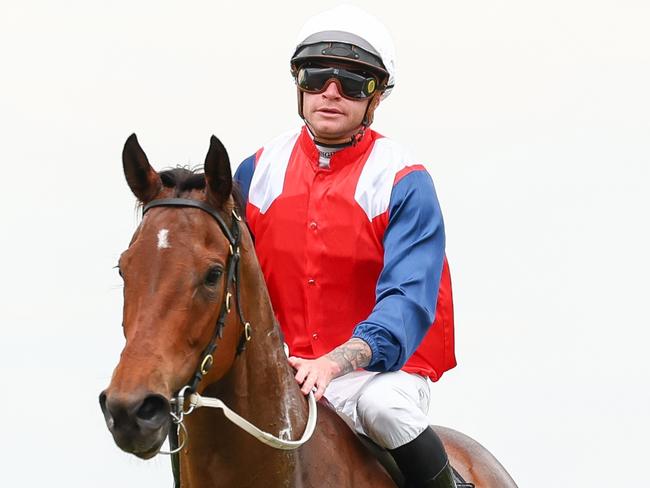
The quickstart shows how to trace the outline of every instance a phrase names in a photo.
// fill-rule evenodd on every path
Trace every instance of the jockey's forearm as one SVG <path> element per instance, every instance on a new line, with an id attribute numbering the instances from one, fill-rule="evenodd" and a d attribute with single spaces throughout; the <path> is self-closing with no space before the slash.
<path id="1" fill-rule="evenodd" d="M 366 367 L 370 362 L 372 358 L 372 352 L 368 344 L 360 338 L 353 338 L 348 341 L 327 354 L 326 357 L 335 363 L 339 369 L 334 372 L 333 377 L 339 377 L 357 369 Z"/>

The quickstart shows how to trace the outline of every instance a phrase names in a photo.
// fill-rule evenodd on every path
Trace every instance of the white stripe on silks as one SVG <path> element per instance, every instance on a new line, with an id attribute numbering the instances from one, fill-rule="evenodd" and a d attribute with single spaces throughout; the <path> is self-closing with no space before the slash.
<path id="1" fill-rule="evenodd" d="M 249 193 L 249 202 L 260 210 L 261 213 L 265 213 L 277 197 L 282 193 L 284 182 L 286 172 L 293 149 L 300 134 L 300 130 L 293 130 L 278 137 L 265 146 L 257 163 L 250 186 Z"/>
<path id="2" fill-rule="evenodd" d="M 388 210 L 394 180 L 397 173 L 405 167 L 413 164 L 412 155 L 402 146 L 389 138 L 381 138 L 376 140 L 358 180 L 355 192 L 355 200 L 365 212 L 369 221 Z"/>

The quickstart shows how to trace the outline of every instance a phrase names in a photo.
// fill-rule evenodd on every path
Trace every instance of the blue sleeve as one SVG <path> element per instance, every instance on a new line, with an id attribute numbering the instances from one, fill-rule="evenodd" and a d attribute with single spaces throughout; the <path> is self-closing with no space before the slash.
<path id="1" fill-rule="evenodd" d="M 242 194 L 244 208 L 248 201 L 248 197 L 251 183 L 255 167 L 255 153 L 253 155 L 245 159 L 236 170 L 233 178 L 241 193 Z"/>
<path id="2" fill-rule="evenodd" d="M 445 239 L 443 219 L 431 177 L 426 171 L 414 171 L 401 179 L 393 188 L 389 206 L 389 221 L 384 236 L 384 263 L 376 288 L 376 304 L 368 318 L 356 326 L 353 335 L 368 343 L 372 351 L 372 359 L 366 370 L 383 372 L 399 370 L 415 351 L 423 339 L 434 320 L 439 286 L 444 259 Z"/>

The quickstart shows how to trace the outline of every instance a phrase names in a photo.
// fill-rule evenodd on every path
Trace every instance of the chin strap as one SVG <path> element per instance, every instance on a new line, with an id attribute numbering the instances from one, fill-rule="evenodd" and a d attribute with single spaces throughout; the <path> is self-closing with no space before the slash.
<path id="1" fill-rule="evenodd" d="M 365 134 L 365 132 L 368 126 L 363 124 L 362 124 L 356 134 L 352 137 L 351 144 L 353 146 L 360 142 L 363 138 Z"/>

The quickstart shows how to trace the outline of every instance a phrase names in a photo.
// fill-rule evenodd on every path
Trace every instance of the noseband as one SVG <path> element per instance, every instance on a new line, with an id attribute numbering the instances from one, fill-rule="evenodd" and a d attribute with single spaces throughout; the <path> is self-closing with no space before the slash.
<path id="1" fill-rule="evenodd" d="M 219 213 L 204 201 L 180 198 L 168 198 L 151 201 L 143 207 L 143 215 L 153 207 L 188 207 L 197 208 L 209 214 L 214 219 L 229 242 L 229 254 L 226 265 L 227 273 L 225 284 L 225 296 L 211 340 L 201 355 L 201 360 L 190 382 L 179 391 L 176 397 L 171 400 L 174 410 L 170 412 L 174 423 L 177 427 L 175 439 L 170 435 L 171 450 L 159 452 L 175 456 L 184 446 L 188 435 L 183 423 L 183 417 L 191 413 L 195 408 L 208 407 L 221 409 L 227 419 L 265 444 L 278 449 L 289 450 L 296 449 L 308 441 L 315 429 L 317 416 L 314 395 L 311 391 L 308 398 L 309 410 L 309 417 L 301 439 L 294 441 L 282 439 L 261 430 L 232 411 L 220 399 L 203 397 L 195 392 L 198 384 L 208 372 L 214 363 L 214 352 L 217 347 L 217 342 L 222 336 L 226 318 L 231 309 L 232 295 L 230 291 L 232 285 L 235 291 L 238 316 L 244 328 L 237 347 L 237 356 L 243 352 L 247 343 L 251 338 L 251 324 L 244 319 L 241 304 L 239 270 L 241 233 L 239 225 L 241 219 L 236 210 L 232 210 L 232 226 L 229 228 Z M 190 394 L 188 410 L 185 410 L 185 394 Z M 177 445 L 182 431 L 184 435 L 180 446 Z"/>

